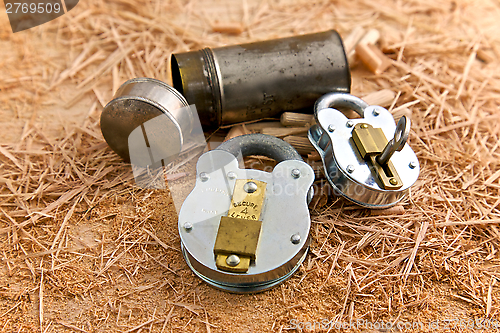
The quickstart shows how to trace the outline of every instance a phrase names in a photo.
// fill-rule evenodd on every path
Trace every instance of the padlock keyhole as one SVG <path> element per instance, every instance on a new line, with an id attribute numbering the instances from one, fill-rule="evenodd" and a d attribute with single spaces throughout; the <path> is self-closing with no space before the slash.
<path id="1" fill-rule="evenodd" d="M 381 165 L 382 168 L 385 174 L 388 178 L 390 178 L 394 177 L 394 175 L 390 169 L 387 164 L 383 164 L 385 165 Z"/>

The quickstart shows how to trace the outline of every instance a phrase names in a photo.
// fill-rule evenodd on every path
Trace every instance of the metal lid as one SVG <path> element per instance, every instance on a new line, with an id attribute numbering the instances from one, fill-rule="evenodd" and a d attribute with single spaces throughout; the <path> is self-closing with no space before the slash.
<path id="1" fill-rule="evenodd" d="M 135 165 L 144 167 L 160 160 L 169 161 L 175 158 L 180 152 L 186 137 L 191 133 L 193 125 L 193 115 L 185 98 L 175 89 L 163 82 L 150 78 L 136 78 L 125 82 L 118 90 L 113 99 L 105 107 L 101 115 L 101 131 L 108 145 L 120 156 L 127 161 L 131 161 Z"/>

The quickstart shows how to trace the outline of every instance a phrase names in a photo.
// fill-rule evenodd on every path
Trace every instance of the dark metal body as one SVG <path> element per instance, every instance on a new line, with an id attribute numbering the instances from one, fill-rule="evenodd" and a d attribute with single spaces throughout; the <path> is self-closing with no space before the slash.
<path id="1" fill-rule="evenodd" d="M 207 129 L 229 124 L 276 116 L 280 112 L 311 107 L 310 113 L 316 100 L 323 95 L 330 92 L 349 92 L 351 81 L 348 63 L 341 38 L 335 30 L 325 32 L 239 45 L 172 54 L 172 76 L 174 88 L 184 95 L 190 105 L 195 103 L 202 125 Z"/>

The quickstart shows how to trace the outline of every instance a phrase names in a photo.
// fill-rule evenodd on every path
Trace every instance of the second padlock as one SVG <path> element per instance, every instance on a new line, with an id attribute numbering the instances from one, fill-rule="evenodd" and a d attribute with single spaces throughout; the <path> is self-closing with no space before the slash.
<path id="1" fill-rule="evenodd" d="M 314 171 L 289 144 L 278 138 L 260 134 L 250 134 L 234 138 L 224 143 L 217 149 L 204 154 L 198 159 L 196 185 L 181 207 L 178 224 L 183 254 L 189 266 L 196 275 L 211 285 L 227 291 L 241 293 L 256 292 L 270 288 L 284 281 L 296 271 L 305 258 L 309 245 L 310 217 L 307 204 L 311 200 Z M 270 173 L 259 170 L 240 168 L 237 156 L 264 155 L 279 162 Z"/>
<path id="2" fill-rule="evenodd" d="M 383 107 L 369 105 L 361 99 L 349 94 L 337 93 L 330 93 L 321 97 L 315 104 L 315 116 L 317 124 L 310 128 L 308 135 L 311 142 L 318 152 L 323 161 L 325 174 L 327 179 L 338 194 L 355 203 L 368 208 L 385 208 L 393 206 L 403 199 L 417 179 L 419 174 L 419 163 L 415 154 L 406 142 L 410 131 L 410 120 L 405 115 L 400 119 L 397 126 L 391 113 Z M 354 110 L 361 118 L 349 119 L 339 110 Z"/>

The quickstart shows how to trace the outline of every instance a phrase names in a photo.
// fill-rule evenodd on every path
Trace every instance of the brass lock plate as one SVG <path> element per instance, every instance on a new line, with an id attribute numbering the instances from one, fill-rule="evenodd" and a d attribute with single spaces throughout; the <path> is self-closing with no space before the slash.
<path id="1" fill-rule="evenodd" d="M 385 136 L 381 128 L 374 128 L 370 125 L 365 123 L 360 123 L 355 126 L 352 133 L 352 137 L 362 157 L 366 159 L 366 155 L 377 155 L 381 153 L 388 141 Z"/>
<path id="2" fill-rule="evenodd" d="M 357 148 L 361 155 L 369 164 L 373 174 L 375 175 L 379 182 L 379 186 L 387 190 L 396 190 L 402 187 L 403 184 L 393 164 L 390 160 L 384 165 L 379 164 L 376 157 L 381 154 L 388 142 L 381 128 L 375 128 L 371 125 L 366 123 L 357 123 L 352 132 L 352 138 Z"/>
<path id="3" fill-rule="evenodd" d="M 228 213 L 228 217 L 253 220 L 258 220 L 260 217 L 264 200 L 267 183 L 261 181 L 250 179 L 236 179 L 231 204 Z"/>
<path id="4" fill-rule="evenodd" d="M 266 187 L 266 183 L 261 181 L 250 179 L 236 179 L 235 184 L 228 214 L 228 216 L 222 216 L 220 222 L 216 240 L 214 247 L 214 253 L 216 257 L 216 267 L 225 271 L 243 273 L 249 270 L 250 260 L 255 260 L 262 223 L 259 219 L 261 214 L 264 201 Z"/>

